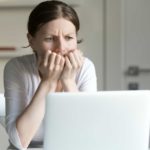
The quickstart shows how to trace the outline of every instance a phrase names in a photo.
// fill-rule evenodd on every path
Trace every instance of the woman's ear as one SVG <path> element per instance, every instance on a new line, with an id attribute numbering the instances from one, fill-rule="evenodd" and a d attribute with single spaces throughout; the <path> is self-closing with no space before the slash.
<path id="1" fill-rule="evenodd" d="M 31 46 L 32 48 L 33 44 L 33 38 L 31 34 L 27 33 L 28 43 L 29 41 L 29 46 Z"/>

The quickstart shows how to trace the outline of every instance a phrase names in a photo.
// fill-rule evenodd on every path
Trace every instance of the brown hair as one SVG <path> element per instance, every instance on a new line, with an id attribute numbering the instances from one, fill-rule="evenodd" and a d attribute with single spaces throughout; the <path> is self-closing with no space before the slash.
<path id="1" fill-rule="evenodd" d="M 37 5 L 32 11 L 29 17 L 28 24 L 28 33 L 29 33 L 33 36 L 35 36 L 36 33 L 42 25 L 46 24 L 46 23 L 55 19 L 61 18 L 61 17 L 66 19 L 70 21 L 74 24 L 76 29 L 76 34 L 79 31 L 80 25 L 79 19 L 77 14 L 75 10 L 70 6 L 63 2 L 59 1 L 44 1 Z"/>

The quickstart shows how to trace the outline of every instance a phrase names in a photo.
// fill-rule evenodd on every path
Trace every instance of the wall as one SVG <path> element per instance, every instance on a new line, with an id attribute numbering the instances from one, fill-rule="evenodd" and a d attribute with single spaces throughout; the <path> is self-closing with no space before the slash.
<path id="1" fill-rule="evenodd" d="M 6 52 L 0 51 L 0 70 L 1 68 L 0 77 L 0 92 L 2 92 L 4 91 L 3 86 L 3 72 L 4 66 L 8 60 L 12 58 L 23 54 L 24 53 L 28 53 L 32 50 L 26 49 L 21 49 L 22 46 L 26 46 L 28 44 L 27 41 L 26 37 L 27 29 L 26 31 L 27 17 L 28 15 L 31 10 L 31 8 L 0 8 L 0 16 L 1 22 L 0 33 L 0 46 L 16 46 L 17 48 L 17 52 L 13 53 L 14 52 Z"/>
<path id="2" fill-rule="evenodd" d="M 108 0 L 106 1 L 105 2 L 105 29 L 105 68 L 105 89 L 110 90 L 118 90 L 122 89 L 121 84 L 122 86 L 122 76 L 121 78 L 122 72 L 122 64 L 121 60 L 123 56 L 122 57 L 122 53 L 121 48 L 122 50 L 121 43 L 122 38 L 121 31 L 121 10 L 122 6 L 121 5 L 121 0 Z"/>

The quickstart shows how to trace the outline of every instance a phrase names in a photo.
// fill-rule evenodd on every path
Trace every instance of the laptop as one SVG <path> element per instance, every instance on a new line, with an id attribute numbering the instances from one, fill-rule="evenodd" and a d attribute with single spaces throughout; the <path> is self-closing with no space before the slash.
<path id="1" fill-rule="evenodd" d="M 50 93 L 47 97 L 46 104 L 45 125 L 44 146 L 44 150 L 148 150 L 149 136 L 150 114 L 150 91 L 102 91 L 104 92 L 86 93 L 82 92 L 76 93 Z"/>

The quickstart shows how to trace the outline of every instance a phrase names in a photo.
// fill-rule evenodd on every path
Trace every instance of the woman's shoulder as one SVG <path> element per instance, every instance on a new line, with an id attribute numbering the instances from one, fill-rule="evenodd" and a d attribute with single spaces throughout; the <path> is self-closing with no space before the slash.
<path id="1" fill-rule="evenodd" d="M 85 56 L 83 65 L 81 69 L 82 70 L 80 70 L 78 75 L 81 76 L 83 75 L 84 77 L 86 73 L 87 76 L 88 75 L 96 73 L 95 72 L 95 66 L 93 62 L 93 61 L 86 57 Z"/>
<path id="2" fill-rule="evenodd" d="M 14 66 L 23 66 L 30 65 L 36 63 L 36 59 L 34 54 L 28 54 L 30 55 L 25 55 L 17 57 L 11 59 L 6 63 L 6 67 L 11 66 L 11 67 Z"/>
<path id="3" fill-rule="evenodd" d="M 85 56 L 84 61 L 83 67 L 85 68 L 94 67 L 94 65 L 93 61 L 86 57 Z"/>
<path id="4" fill-rule="evenodd" d="M 34 54 L 29 54 L 31 55 L 26 55 L 13 58 L 8 61 L 5 66 L 4 71 L 5 72 L 10 72 L 10 70 L 14 70 L 15 71 L 16 69 L 17 73 L 20 69 L 20 72 L 24 70 L 29 70 L 32 66 L 32 68 L 34 67 L 36 63 L 36 59 Z"/>
<path id="5" fill-rule="evenodd" d="M 28 54 L 30 55 L 25 55 L 16 57 L 9 60 L 8 63 L 13 63 L 17 62 L 24 63 L 31 62 L 29 63 L 33 62 L 31 63 L 35 62 L 35 54 Z"/>

